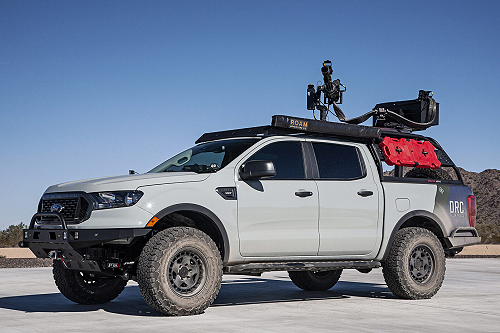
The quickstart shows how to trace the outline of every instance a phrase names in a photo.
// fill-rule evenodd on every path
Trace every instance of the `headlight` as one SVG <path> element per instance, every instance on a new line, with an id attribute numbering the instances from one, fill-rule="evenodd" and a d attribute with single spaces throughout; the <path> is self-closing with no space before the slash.
<path id="1" fill-rule="evenodd" d="M 89 193 L 94 202 L 94 210 L 103 209 L 123 207 L 131 206 L 137 203 L 142 196 L 143 196 L 143 192 L 139 191 L 116 191 L 112 192 L 105 192 Z"/>

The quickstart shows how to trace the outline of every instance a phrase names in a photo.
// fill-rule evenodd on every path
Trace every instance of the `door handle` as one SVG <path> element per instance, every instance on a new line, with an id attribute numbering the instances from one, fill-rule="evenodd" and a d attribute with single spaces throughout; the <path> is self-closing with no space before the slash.
<path id="1" fill-rule="evenodd" d="M 299 191 L 294 193 L 296 194 L 295 195 L 299 197 L 305 197 L 312 196 L 313 194 L 313 192 L 307 191 Z"/>
<path id="2" fill-rule="evenodd" d="M 364 197 L 370 196 L 374 194 L 373 193 L 372 191 L 365 190 L 361 190 L 357 192 L 358 195 Z"/>

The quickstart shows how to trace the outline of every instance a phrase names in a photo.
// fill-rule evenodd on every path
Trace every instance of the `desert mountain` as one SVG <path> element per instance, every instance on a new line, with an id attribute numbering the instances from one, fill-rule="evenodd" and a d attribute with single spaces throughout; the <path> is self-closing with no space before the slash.
<path id="1" fill-rule="evenodd" d="M 476 197 L 477 209 L 477 224 L 493 224 L 500 225 L 500 170 L 494 169 L 488 169 L 478 173 L 467 171 L 461 168 L 459 168 L 465 183 L 467 185 L 472 189 Z"/>

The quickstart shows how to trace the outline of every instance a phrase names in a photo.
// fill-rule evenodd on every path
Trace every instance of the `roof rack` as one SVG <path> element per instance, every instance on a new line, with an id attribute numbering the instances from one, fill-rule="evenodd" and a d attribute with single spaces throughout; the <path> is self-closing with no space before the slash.
<path id="1" fill-rule="evenodd" d="M 281 133 L 273 133 L 273 126 L 261 126 L 257 127 L 246 128 L 231 130 L 205 133 L 199 138 L 195 142 L 196 144 L 204 142 L 230 138 L 241 137 L 248 137 L 265 136 L 275 134 L 288 134 L 287 132 Z"/>
<path id="2" fill-rule="evenodd" d="M 200 138 L 195 141 L 196 144 L 203 142 L 212 141 L 222 139 L 238 137 L 248 137 L 291 134 L 304 133 L 311 133 L 339 137 L 343 137 L 361 139 L 377 139 L 381 137 L 381 129 L 366 126 L 341 123 L 328 122 L 302 118 L 293 117 L 282 115 L 274 115 L 270 126 L 263 126 L 239 129 L 224 131 L 207 133 L 203 134 Z"/>

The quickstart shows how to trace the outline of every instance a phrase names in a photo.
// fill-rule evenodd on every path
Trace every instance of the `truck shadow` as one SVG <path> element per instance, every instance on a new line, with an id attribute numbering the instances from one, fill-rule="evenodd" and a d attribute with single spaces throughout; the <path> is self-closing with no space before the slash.
<path id="1" fill-rule="evenodd" d="M 217 298 L 212 306 L 226 306 L 250 304 L 290 302 L 335 299 L 343 299 L 352 297 L 381 298 L 395 298 L 385 284 L 364 283 L 358 282 L 340 281 L 331 289 L 327 291 L 305 291 L 298 288 L 287 278 L 269 280 L 257 277 L 242 277 L 231 281 L 223 282 L 221 290 Z"/>
<path id="2" fill-rule="evenodd" d="M 258 277 L 239 277 L 230 281 L 224 281 L 218 296 L 212 307 L 231 306 L 268 303 L 295 302 L 318 300 L 340 300 L 352 297 L 379 298 L 395 298 L 384 284 L 339 281 L 335 287 L 328 291 L 320 292 L 298 290 L 289 279 L 266 279 Z M 71 302 L 59 293 L 29 295 L 5 297 L 0 298 L 0 308 L 21 311 L 29 313 L 40 313 L 49 312 L 54 313 L 89 312 L 101 310 L 112 313 L 135 316 L 164 316 L 152 309 L 144 302 L 137 285 L 127 286 L 119 297 L 110 303 L 99 305 L 82 305 Z"/>

